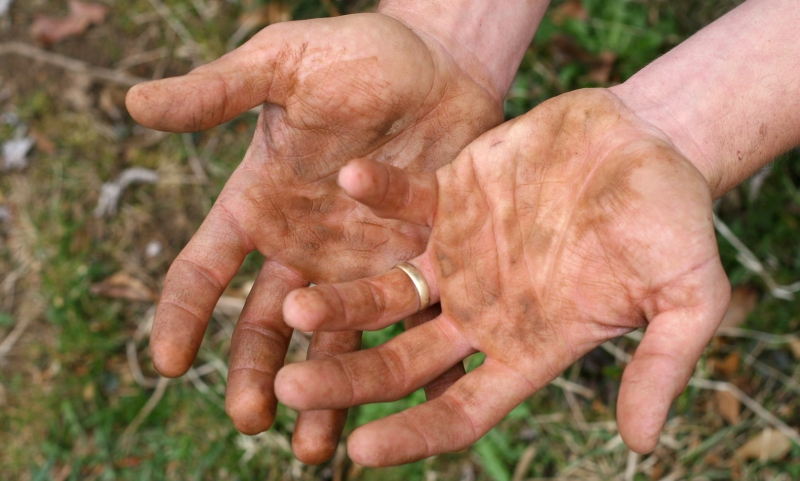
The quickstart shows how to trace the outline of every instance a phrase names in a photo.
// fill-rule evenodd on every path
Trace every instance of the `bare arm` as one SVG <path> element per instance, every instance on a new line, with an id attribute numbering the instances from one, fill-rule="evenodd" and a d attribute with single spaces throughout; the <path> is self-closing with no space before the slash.
<path id="1" fill-rule="evenodd" d="M 772 159 L 800 143 L 800 38 L 797 33 L 800 22 L 800 3 L 795 0 L 749 0 L 645 68 L 623 84 L 611 89 L 638 116 L 666 133 L 677 148 L 695 164 L 708 181 L 713 195 L 717 197 L 744 180 Z"/>
<path id="2" fill-rule="evenodd" d="M 404 0 L 385 0 L 380 3 L 379 12 L 403 21 L 415 31 L 420 30 L 435 37 L 450 54 L 472 75 L 474 80 L 488 90 L 492 96 L 502 101 L 515 75 L 524 54 L 531 41 L 551 0 L 506 0 L 491 2 L 480 0 L 457 0 L 445 2 Z"/>

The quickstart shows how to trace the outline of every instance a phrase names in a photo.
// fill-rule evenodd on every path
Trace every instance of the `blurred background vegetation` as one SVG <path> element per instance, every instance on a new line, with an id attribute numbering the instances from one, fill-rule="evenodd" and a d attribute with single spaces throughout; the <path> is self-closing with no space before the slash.
<path id="1" fill-rule="evenodd" d="M 247 114 L 210 131 L 189 135 L 165 135 L 137 127 L 124 110 L 126 86 L 141 79 L 178 75 L 225 53 L 271 22 L 371 11 L 374 2 L 366 0 L 301 0 L 277 2 L 262 0 L 93 0 L 106 12 L 72 34 L 54 38 L 42 30 L 41 16 L 64 17 L 69 13 L 67 0 L 15 0 L 0 0 L 0 143 L 25 151 L 21 156 L 4 147 L 0 186 L 0 480 L 146 479 L 397 480 L 652 479 L 800 479 L 800 447 L 779 430 L 800 428 L 800 342 L 790 334 L 800 329 L 794 282 L 799 279 L 800 155 L 791 152 L 716 203 L 721 253 L 735 290 L 725 329 L 709 346 L 694 376 L 698 381 L 675 402 L 662 442 L 654 453 L 641 457 L 630 454 L 615 431 L 614 409 L 621 372 L 638 339 L 636 333 L 595 350 L 567 371 L 558 383 L 531 397 L 471 449 L 396 468 L 371 471 L 350 463 L 342 445 L 333 462 L 315 468 L 293 460 L 289 448 L 295 413 L 281 407 L 274 430 L 252 438 L 238 434 L 225 415 L 223 401 L 230 332 L 262 259 L 252 254 L 216 311 L 200 356 L 189 376 L 169 382 L 161 381 L 151 367 L 147 342 L 155 298 L 170 262 L 190 238 L 249 144 L 257 117 Z M 505 104 L 508 118 L 520 115 L 547 98 L 576 88 L 617 84 L 740 2 L 733 0 L 556 0 L 527 53 Z M 115 213 L 113 202 L 95 212 L 106 186 L 131 167 L 155 170 L 159 182 L 149 184 L 147 171 L 134 171 L 139 181 L 123 191 Z M 352 409 L 347 430 L 424 400 L 421 392 L 399 402 Z M 379 344 L 399 332 L 397 327 L 364 336 L 366 345 Z M 295 336 L 288 360 L 302 360 L 306 338 Z"/>

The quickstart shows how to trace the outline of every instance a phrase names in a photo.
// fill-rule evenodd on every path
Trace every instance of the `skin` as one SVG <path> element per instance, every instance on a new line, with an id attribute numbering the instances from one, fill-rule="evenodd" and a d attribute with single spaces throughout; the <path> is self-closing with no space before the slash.
<path id="1" fill-rule="evenodd" d="M 568 93 L 541 105 L 527 115 L 492 130 L 471 144 L 454 163 L 430 175 L 404 172 L 366 160 L 355 161 L 340 172 L 339 181 L 345 191 L 379 215 L 433 228 L 426 252 L 412 261 L 424 273 L 436 300 L 441 299 L 443 315 L 373 350 L 284 368 L 275 380 L 279 399 L 300 410 L 396 399 L 415 389 L 457 359 L 481 350 L 488 360 L 433 401 L 357 429 L 349 439 L 349 454 L 359 463 L 374 466 L 396 464 L 469 446 L 518 404 L 597 344 L 641 326 L 648 329 L 623 377 L 617 405 L 618 430 L 630 448 L 642 453 L 654 449 L 671 403 L 684 387 L 705 345 L 716 330 L 729 301 L 729 284 L 718 259 L 710 202 L 782 153 L 800 144 L 800 43 L 796 40 L 800 6 L 795 0 L 749 0 L 617 87 Z M 417 295 L 410 280 L 394 269 L 382 277 L 292 292 L 283 304 L 286 322 L 299 328 L 333 330 L 378 328 L 413 311 Z"/>
<path id="2" fill-rule="evenodd" d="M 473 79 L 435 38 L 382 14 L 365 14 L 279 24 L 266 28 L 240 49 L 183 77 L 138 85 L 128 93 L 127 106 L 134 119 L 150 128 L 171 131 L 198 131 L 218 125 L 253 107 L 264 104 L 252 144 L 199 229 L 167 273 L 150 341 L 155 367 L 163 376 L 182 376 L 193 363 L 215 304 L 249 252 L 258 249 L 266 259 L 232 337 L 226 408 L 237 429 L 251 435 L 271 427 L 277 403 L 273 390 L 274 375 L 283 364 L 292 331 L 281 317 L 282 298 L 293 289 L 313 283 L 328 283 L 375 275 L 422 252 L 431 229 L 379 218 L 344 194 L 336 185 L 336 174 L 351 158 L 367 158 L 413 171 L 431 171 L 451 160 L 468 142 L 502 121 L 501 93 Z M 346 410 L 301 413 L 292 442 L 297 457 L 310 464 L 325 461 L 334 453 L 346 416 Z M 311 341 L 310 360 L 359 349 L 360 333 L 321 333 Z M 464 372 L 460 364 L 429 392 L 433 396 Z"/>
<path id="3" fill-rule="evenodd" d="M 639 118 L 608 90 L 582 90 L 562 95 L 478 138 L 452 163 L 431 174 L 412 174 L 365 159 L 351 162 L 338 176 L 343 189 L 379 215 L 432 227 L 426 252 L 411 261 L 424 273 L 443 315 L 372 350 L 287 366 L 279 372 L 275 386 L 280 401 L 299 410 L 342 407 L 398 399 L 415 390 L 464 357 L 480 350 L 488 356 L 482 366 L 459 380 L 439 398 L 357 429 L 349 438 L 348 453 L 359 465 L 380 466 L 404 463 L 471 445 L 520 403 L 597 345 L 637 328 L 648 329 L 623 377 L 617 412 L 620 434 L 633 451 L 644 452 L 654 449 L 670 405 L 685 386 L 702 351 L 719 324 L 729 302 L 730 288 L 718 255 L 713 226 L 709 184 L 699 170 L 673 147 L 665 134 Z M 284 302 L 284 316 L 288 324 L 303 330 L 379 329 L 414 311 L 416 296 L 412 283 L 396 269 L 383 276 L 293 291 Z"/>

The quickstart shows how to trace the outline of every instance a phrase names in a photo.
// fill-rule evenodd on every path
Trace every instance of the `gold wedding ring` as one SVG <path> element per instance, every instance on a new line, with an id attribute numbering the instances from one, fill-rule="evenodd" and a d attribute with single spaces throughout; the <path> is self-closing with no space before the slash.
<path id="1" fill-rule="evenodd" d="M 417 291 L 419 304 L 417 312 L 420 312 L 428 308 L 430 304 L 430 289 L 425 279 L 419 270 L 412 264 L 405 262 L 395 266 L 394 268 L 400 269 L 409 276 Z"/>

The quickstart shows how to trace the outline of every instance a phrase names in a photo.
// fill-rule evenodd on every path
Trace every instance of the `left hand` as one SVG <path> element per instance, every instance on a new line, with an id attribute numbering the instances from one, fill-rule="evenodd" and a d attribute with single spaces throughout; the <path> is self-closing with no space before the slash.
<path id="1" fill-rule="evenodd" d="M 667 135 L 641 120 L 608 90 L 585 90 L 562 95 L 489 132 L 470 144 L 453 163 L 432 174 L 412 174 L 368 160 L 356 160 L 339 173 L 340 186 L 352 197 L 369 206 L 377 214 L 433 228 L 426 252 L 410 262 L 422 272 L 431 290 L 432 302 L 441 301 L 442 315 L 374 349 L 283 367 L 275 381 L 279 400 L 299 410 L 343 407 L 398 399 L 412 392 L 459 360 L 479 350 L 487 354 L 484 364 L 458 381 L 439 398 L 357 429 L 349 438 L 349 455 L 360 464 L 375 466 L 403 463 L 471 445 L 515 407 L 598 344 L 640 327 L 648 329 L 623 377 L 617 409 L 620 434 L 633 451 L 644 452 L 654 449 L 672 401 L 683 390 L 702 351 L 720 322 L 729 301 L 730 287 L 720 261 L 713 227 L 709 184 L 698 169 L 672 146 Z M 304 330 L 377 330 L 414 312 L 418 306 L 417 292 L 405 272 L 394 269 L 379 277 L 295 290 L 284 301 L 284 318 L 289 325 Z"/>

